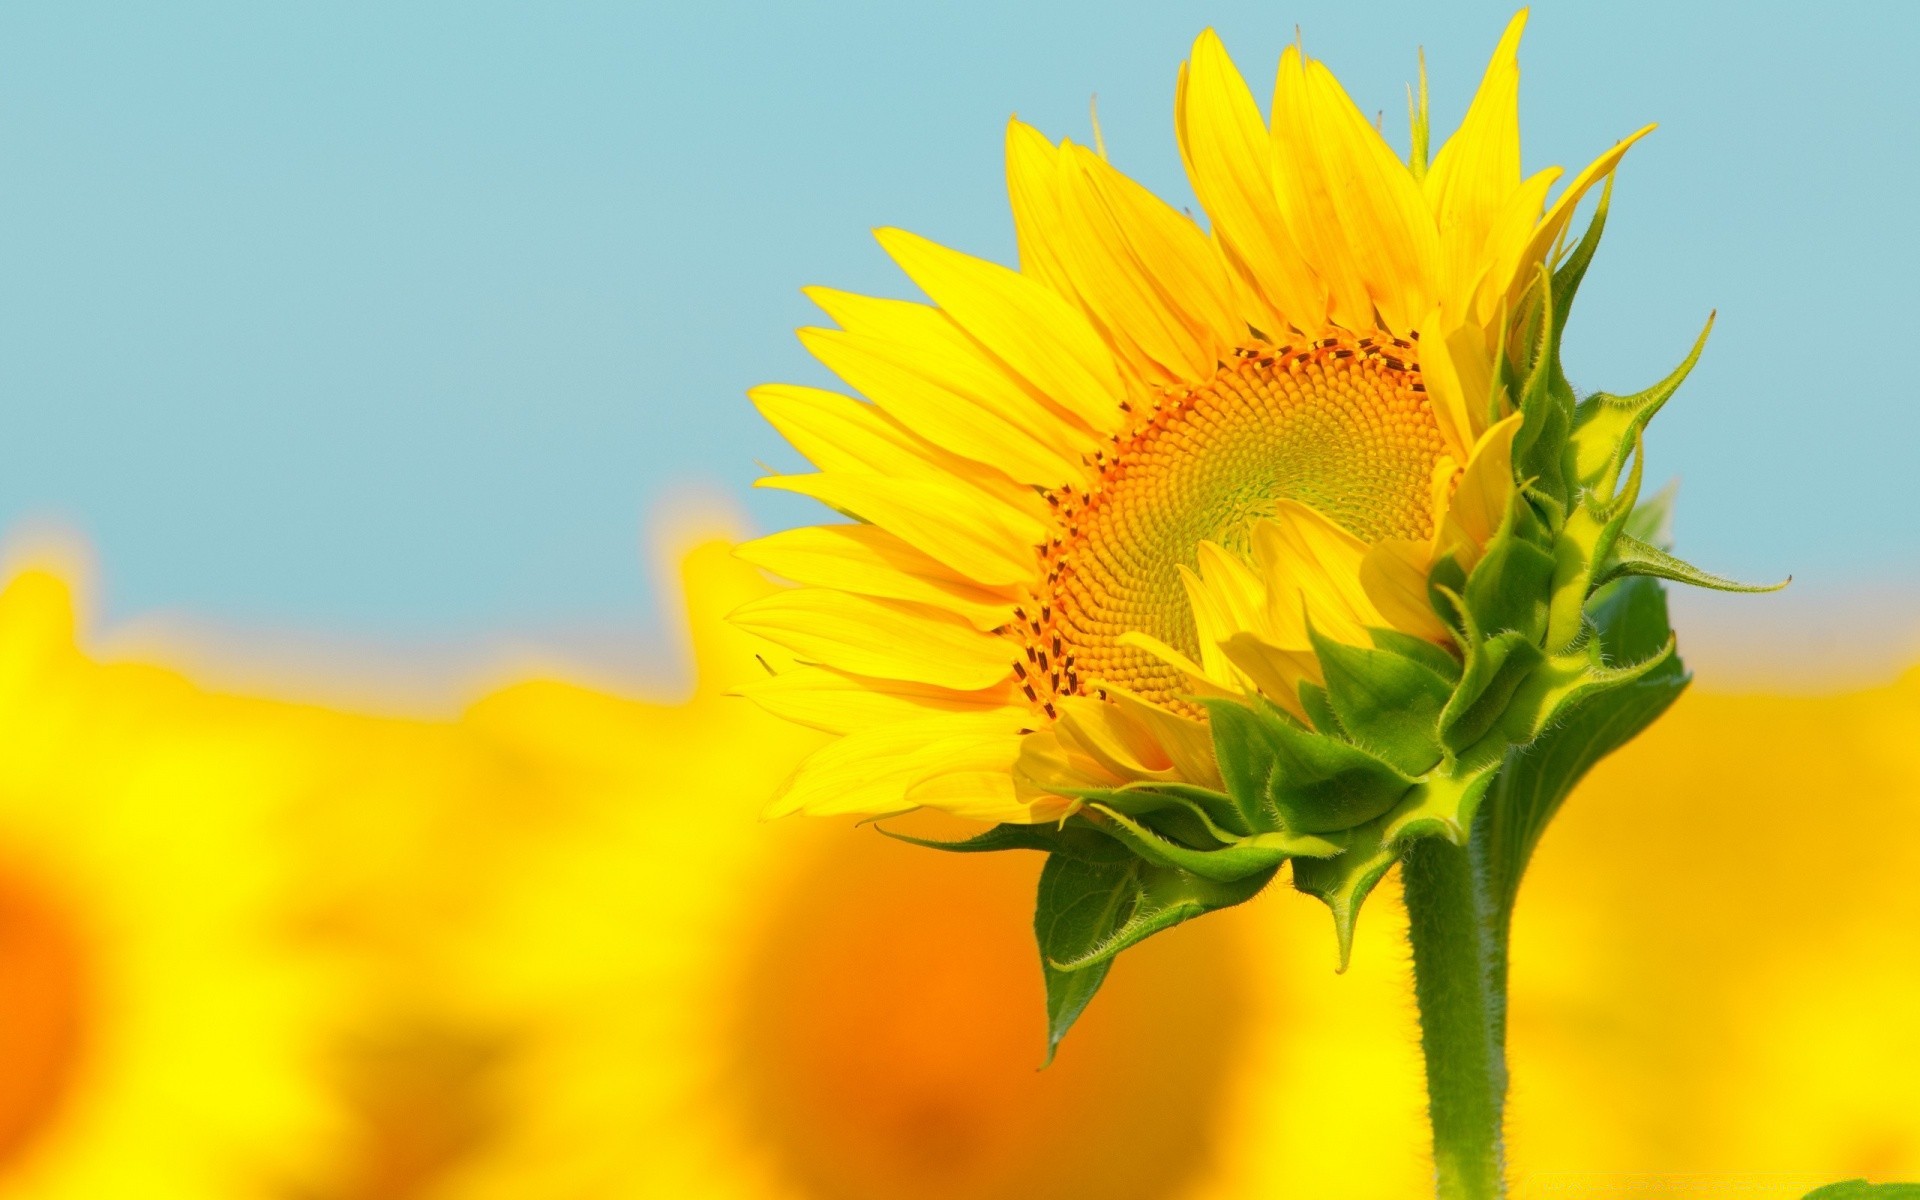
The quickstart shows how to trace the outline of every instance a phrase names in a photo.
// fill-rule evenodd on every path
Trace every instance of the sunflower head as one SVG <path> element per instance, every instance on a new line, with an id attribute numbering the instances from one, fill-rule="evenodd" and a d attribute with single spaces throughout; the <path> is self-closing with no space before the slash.
<path id="1" fill-rule="evenodd" d="M 1178 78 L 1175 127 L 1206 227 L 1149 194 L 1093 150 L 1011 124 L 1006 159 L 1021 268 L 1016 272 L 889 229 L 879 239 L 932 304 L 811 292 L 837 327 L 802 330 L 807 347 L 864 398 L 780 385 L 753 392 L 758 407 L 820 470 L 760 482 L 820 499 L 854 521 L 780 533 L 742 549 L 748 559 L 803 586 L 748 604 L 735 620 L 794 652 L 797 664 L 747 689 L 772 711 L 839 735 L 788 780 L 773 811 L 883 815 L 928 806 L 996 824 L 959 848 L 1045 850 L 1039 923 L 1056 1039 L 1120 949 L 1186 918 L 1251 897 L 1289 860 L 1296 884 L 1334 907 L 1344 956 L 1357 906 L 1411 837 L 1465 838 L 1489 792 L 1530 796 L 1511 833 L 1518 855 L 1583 766 L 1653 717 L 1684 681 L 1654 579 L 1719 584 L 1634 533 L 1643 429 L 1699 355 L 1647 393 L 1577 399 L 1559 362 L 1567 314 L 1605 223 L 1605 188 L 1585 236 L 1568 246 L 1574 210 L 1646 129 L 1618 143 L 1558 190 L 1558 169 L 1521 174 L 1517 50 L 1525 13 L 1511 21 L 1459 130 L 1429 159 L 1423 80 L 1407 158 L 1392 149 L 1324 66 L 1288 48 L 1265 117 L 1215 36 L 1203 33 Z M 1516 757 L 1554 730 L 1565 750 Z"/>

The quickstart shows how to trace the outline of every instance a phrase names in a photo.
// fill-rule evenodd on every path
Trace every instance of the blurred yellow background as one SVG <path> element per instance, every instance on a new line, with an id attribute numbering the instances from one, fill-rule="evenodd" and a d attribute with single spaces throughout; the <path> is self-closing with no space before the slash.
<path id="1" fill-rule="evenodd" d="M 715 540 L 685 554 L 684 584 L 697 683 L 688 697 L 628 698 L 556 678 L 531 678 L 480 694 L 455 720 L 401 719 L 208 689 L 170 666 L 164 650 L 104 660 L 75 626 L 71 571 L 40 566 L 13 573 L 0 607 L 0 1197 L 321 1200 L 885 1200 L 1412 1197 L 1427 1189 L 1421 1084 L 1404 944 L 1391 904 L 1363 920 L 1352 970 L 1338 977 L 1325 909 L 1288 889 L 1174 931 L 1127 955 L 1054 1066 L 1042 1073 L 1041 983 L 1028 928 L 1038 856 L 938 856 L 841 822 L 758 821 L 763 800 L 815 739 L 727 694 L 774 654 L 720 619 L 767 586 Z M 1832 1178 L 1920 1176 L 1920 672 L 1893 685 L 1821 695 L 1693 689 L 1670 715 L 1581 786 L 1543 843 L 1518 910 L 1512 993 L 1512 1148 L 1518 1196 L 1795 1195 Z"/>

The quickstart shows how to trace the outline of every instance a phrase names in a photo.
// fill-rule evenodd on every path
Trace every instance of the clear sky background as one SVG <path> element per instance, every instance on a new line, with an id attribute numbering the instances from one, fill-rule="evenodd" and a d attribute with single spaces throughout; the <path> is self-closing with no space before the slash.
<path id="1" fill-rule="evenodd" d="M 454 638 L 651 621 L 657 599 L 643 531 L 694 495 L 734 494 L 761 530 L 799 523 L 812 511 L 798 499 L 748 491 L 757 463 L 794 464 L 741 394 L 762 380 L 822 381 L 789 332 L 816 318 L 796 289 L 807 283 L 907 294 L 867 230 L 894 223 L 1005 262 L 1013 253 L 999 158 L 1004 119 L 1015 111 L 1053 135 L 1085 138 L 1094 93 L 1113 161 L 1178 203 L 1190 203 L 1170 129 L 1173 75 L 1197 31 L 1212 23 L 1261 94 L 1293 29 L 1403 141 L 1404 86 L 1426 46 L 1437 128 L 1456 122 L 1509 10 L 1505 4 L 1345 3 L 585 4 L 113 5 L 13 2 L 0 9 L 0 523 L 58 522 L 96 547 L 110 614 L 176 610 L 216 622 L 382 639 Z M 1710 568 L 1830 589 L 1882 587 L 1920 578 L 1920 410 L 1911 380 L 1920 239 L 1920 92 L 1911 79 L 1920 7 L 1665 3 L 1539 4 L 1522 55 L 1527 166 L 1578 165 L 1649 119 L 1663 128 L 1627 158 L 1602 259 L 1583 295 L 1567 357 L 1577 384 L 1629 391 L 1666 373 L 1712 308 L 1722 319 L 1703 364 L 1653 430 L 1653 477 L 1681 476 L 1681 548 Z"/>

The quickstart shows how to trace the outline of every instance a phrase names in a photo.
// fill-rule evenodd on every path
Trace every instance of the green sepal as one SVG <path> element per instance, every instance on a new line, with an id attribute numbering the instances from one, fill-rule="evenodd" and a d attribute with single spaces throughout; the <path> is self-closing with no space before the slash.
<path id="1" fill-rule="evenodd" d="M 1424 663 L 1391 651 L 1348 645 L 1310 630 L 1313 645 L 1326 682 L 1325 691 L 1341 726 L 1352 740 L 1410 778 L 1431 769 L 1443 756 L 1438 734 L 1440 716 L 1452 695 L 1452 683 Z"/>
<path id="2" fill-rule="evenodd" d="M 1506 632 L 1484 640 L 1470 651 L 1460 682 L 1441 717 L 1440 730 L 1443 744 L 1456 754 L 1476 745 L 1501 722 L 1510 700 L 1543 658 L 1540 648 L 1518 632 Z"/>
<path id="3" fill-rule="evenodd" d="M 1136 816 L 1159 811 L 1149 805 L 1156 799 L 1186 807 L 1204 821 L 1212 837 L 1221 842 L 1227 842 L 1256 832 L 1247 822 L 1230 796 L 1198 785 L 1172 781 L 1158 781 L 1133 784 L 1105 793 L 1087 793 L 1087 798 L 1096 799 Z"/>
<path id="4" fill-rule="evenodd" d="M 1426 667 L 1444 679 L 1450 686 L 1458 682 L 1462 669 L 1461 661 L 1445 649 L 1423 638 L 1388 628 L 1369 628 L 1367 631 L 1376 648 L 1407 658 Z"/>
<path id="5" fill-rule="evenodd" d="M 1582 486 L 1607 497 L 1612 495 L 1642 430 L 1679 388 L 1699 360 L 1716 319 L 1711 313 L 1687 356 L 1668 376 L 1644 391 L 1626 397 L 1596 392 L 1580 403 L 1575 413 L 1572 438 L 1575 477 Z"/>
<path id="6" fill-rule="evenodd" d="M 1555 567 L 1549 603 L 1549 618 L 1545 643 L 1551 652 L 1569 647 L 1580 635 L 1585 624 L 1584 608 L 1594 589 L 1594 575 L 1634 516 L 1645 457 L 1636 451 L 1628 483 L 1608 500 L 1590 491 L 1573 507 L 1555 545 Z"/>
<path id="7" fill-rule="evenodd" d="M 1547 547 L 1553 544 L 1532 513 L 1528 500 L 1516 492 L 1500 533 L 1494 537 L 1468 578 L 1463 598 L 1477 628 L 1494 633 L 1517 632 L 1531 642 L 1538 642 L 1546 631 L 1551 587 L 1555 572 L 1555 557 Z"/>
<path id="8" fill-rule="evenodd" d="M 1357 918 L 1366 898 L 1399 857 L 1398 849 L 1385 837 L 1386 816 L 1341 835 L 1346 847 L 1331 859 L 1297 858 L 1291 863 L 1294 887 L 1325 902 L 1333 916 L 1338 946 L 1338 971 L 1344 972 L 1349 966 Z"/>
<path id="9" fill-rule="evenodd" d="M 1460 773 L 1436 774 L 1421 782 L 1385 819 L 1384 837 L 1389 844 L 1398 845 L 1417 837 L 1439 836 L 1456 845 L 1464 845 L 1478 808 L 1499 769 L 1498 759 L 1491 763 Z"/>
<path id="10" fill-rule="evenodd" d="M 1615 539 L 1608 567 L 1598 580 L 1601 585 L 1623 577 L 1636 576 L 1656 578 L 1724 592 L 1763 593 L 1781 590 L 1791 582 L 1791 577 L 1778 583 L 1763 585 L 1746 584 L 1707 572 L 1659 548 L 1623 533 Z"/>
<path id="11" fill-rule="evenodd" d="M 1565 512 L 1571 501 L 1568 443 L 1575 422 L 1575 398 L 1558 365 L 1559 318 L 1552 280 L 1543 263 L 1529 293 L 1533 306 L 1522 337 L 1530 349 L 1529 368 L 1516 406 L 1523 419 L 1512 446 L 1512 462 L 1515 479 L 1530 480 L 1529 489 L 1542 499 L 1556 516 Z"/>
<path id="12" fill-rule="evenodd" d="M 1614 175 L 1609 171 L 1587 227 L 1580 241 L 1553 273 L 1551 291 L 1554 301 L 1551 323 L 1554 371 L 1558 383 L 1565 385 L 1567 381 L 1561 371 L 1558 351 L 1579 288 L 1601 240 L 1609 214 Z"/>
<path id="13" fill-rule="evenodd" d="M 1276 752 L 1266 727 L 1272 718 L 1263 716 L 1250 707 L 1228 699 L 1206 698 L 1199 700 L 1208 713 L 1216 760 L 1227 792 L 1244 824 L 1251 830 L 1272 830 L 1280 827 L 1278 814 L 1271 807 L 1268 788 L 1277 764 Z"/>
<path id="14" fill-rule="evenodd" d="M 1309 680 L 1302 680 L 1297 689 L 1298 697 L 1313 728 L 1321 733 L 1337 737 L 1344 736 L 1346 732 L 1341 719 L 1328 694 L 1328 689 Z"/>
<path id="15" fill-rule="evenodd" d="M 1106 856 L 1051 855 L 1041 871 L 1034 925 L 1044 971 L 1048 1025 L 1046 1063 L 1051 1063 L 1063 1038 L 1103 983 L 1114 956 L 1148 937 L 1205 912 L 1240 904 L 1258 893 L 1271 878 L 1271 870 L 1226 885 L 1141 861 L 1116 842 L 1106 841 L 1113 854 Z"/>
<path id="16" fill-rule="evenodd" d="M 1446 554 L 1433 564 L 1428 575 L 1428 603 L 1462 645 L 1470 645 L 1478 640 L 1470 614 L 1466 612 L 1460 593 L 1464 591 L 1468 574 L 1452 554 Z"/>
<path id="17" fill-rule="evenodd" d="M 1608 665 L 1601 642 L 1590 633 L 1584 641 L 1565 654 L 1544 660 L 1514 693 L 1492 736 L 1514 745 L 1527 745 L 1563 718 L 1570 709 L 1595 693 L 1636 683 L 1676 658 L 1677 642 L 1672 635 L 1651 654 L 1623 666 Z"/>
<path id="18" fill-rule="evenodd" d="M 1873 1184 L 1863 1179 L 1859 1179 L 1824 1186 L 1806 1195 L 1802 1200 L 1920 1200 L 1920 1183 L 1895 1183 Z"/>
<path id="19" fill-rule="evenodd" d="M 1268 787 L 1270 805 L 1288 830 L 1304 833 L 1324 833 L 1353 828 L 1389 810 L 1413 785 L 1413 779 L 1367 751 L 1351 743 L 1294 727 L 1279 721 L 1269 721 L 1266 727 L 1275 749 L 1276 765 Z"/>
<path id="20" fill-rule="evenodd" d="M 1323 838 L 1279 832 L 1256 834 L 1215 849 L 1198 849 L 1178 843 L 1108 807 L 1096 803 L 1093 807 L 1113 823 L 1104 829 L 1147 862 L 1158 866 L 1181 870 L 1216 883 L 1235 883 L 1261 872 L 1269 872 L 1285 860 L 1300 855 L 1322 857 L 1337 853 L 1340 846 Z"/>
<path id="21" fill-rule="evenodd" d="M 1259 815 L 1253 822 L 1255 829 L 1315 834 L 1339 831 L 1359 825 L 1390 809 L 1413 784 L 1411 778 L 1354 744 L 1307 729 L 1270 704 L 1254 708 L 1229 700 L 1215 698 L 1202 701 L 1209 713 L 1221 772 L 1231 795 L 1243 810 L 1252 805 Z"/>

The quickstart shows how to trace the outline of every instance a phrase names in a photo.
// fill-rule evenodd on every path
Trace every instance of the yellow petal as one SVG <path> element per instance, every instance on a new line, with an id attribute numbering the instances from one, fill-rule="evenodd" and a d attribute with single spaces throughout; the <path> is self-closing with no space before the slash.
<path id="1" fill-rule="evenodd" d="M 957 691 L 909 681 L 856 676 L 822 667 L 801 665 L 784 670 L 738 687 L 738 693 L 778 717 L 830 733 L 842 734 L 874 726 L 941 715 L 989 712 L 1015 706 L 1015 692 L 1008 685 L 976 691 Z"/>
<path id="2" fill-rule="evenodd" d="M 1310 650 L 1281 648 L 1251 632 L 1240 632 L 1225 640 L 1223 650 L 1237 668 L 1251 680 L 1263 696 L 1304 721 L 1306 714 L 1299 697 L 1299 686 L 1302 681 L 1321 682 L 1321 673 L 1317 659 Z"/>
<path id="3" fill-rule="evenodd" d="M 883 340 L 839 330 L 804 328 L 798 331 L 800 341 L 818 360 L 908 430 L 953 453 L 993 467 L 1023 484 L 1057 487 L 1080 475 L 1080 465 L 963 395 L 943 387 L 898 361 Z"/>
<path id="4" fill-rule="evenodd" d="M 1189 64 L 1183 66 L 1176 95 L 1176 130 L 1191 187 L 1211 220 L 1213 230 L 1275 319 L 1303 330 L 1317 330 L 1327 316 L 1325 289 L 1307 264 L 1284 221 L 1274 189 L 1272 139 L 1250 91 L 1216 34 L 1209 28 L 1196 40 Z M 1284 336 L 1284 329 L 1267 322 L 1260 327 L 1274 337 Z"/>
<path id="5" fill-rule="evenodd" d="M 966 485 L 939 479 L 889 478 L 870 474 L 821 474 L 762 478 L 755 485 L 804 494 L 879 526 L 967 578 L 989 588 L 1030 582 L 1038 571 L 1035 548 L 1046 535 L 1045 527 L 1028 515 L 998 503 Z"/>
<path id="6" fill-rule="evenodd" d="M 852 524 L 796 528 L 744 543 L 735 550 L 739 558 L 797 583 L 822 586 L 869 596 L 927 604 L 960 615 L 985 632 L 1012 620 L 1014 605 L 1005 596 L 986 590 L 875 525 Z"/>
<path id="7" fill-rule="evenodd" d="M 1254 627 L 1263 622 L 1267 587 L 1250 565 L 1238 555 L 1210 541 L 1201 541 L 1195 549 L 1197 571 L 1214 611 L 1205 624 L 1201 624 L 1196 613 L 1196 624 L 1202 636 L 1225 637 L 1234 630 Z"/>
<path id="8" fill-rule="evenodd" d="M 1157 741 L 1174 765 L 1178 778 L 1205 786 L 1219 788 L 1221 782 L 1214 754 L 1210 729 L 1206 723 L 1168 710 L 1124 688 L 1108 685 L 1105 690 L 1108 696 L 1128 718 L 1144 729 Z"/>
<path id="9" fill-rule="evenodd" d="M 1521 295 L 1532 282 L 1532 265 L 1542 262 L 1565 230 L 1580 200 L 1590 188 L 1613 170 L 1630 147 L 1657 127 L 1650 123 L 1615 145 L 1586 168 L 1565 188 L 1535 229 L 1511 267 L 1496 267 L 1495 278 L 1508 278 L 1510 282 L 1505 300 L 1510 310 L 1517 308 Z"/>
<path id="10" fill-rule="evenodd" d="M 1066 797 L 1052 796 L 1029 799 L 1019 795 L 1010 765 L 1004 769 L 946 772 L 916 783 L 905 795 L 909 803 L 977 821 L 995 823 L 1038 824 L 1057 821 L 1079 805 Z M 991 755 L 996 762 L 1002 757 L 1017 758 L 1018 746 L 1009 754 L 997 743 L 981 749 L 981 757 Z"/>
<path id="11" fill-rule="evenodd" d="M 918 372 L 938 387 L 966 397 L 1039 441 L 1076 456 L 1093 447 L 1098 439 L 1089 425 L 1049 399 L 1008 368 L 937 308 L 914 302 L 870 297 L 813 286 L 804 293 L 848 332 L 872 337 L 874 350 L 889 357 L 896 366 Z"/>
<path id="12" fill-rule="evenodd" d="M 1477 278 L 1493 224 L 1521 180 L 1517 50 L 1528 15 L 1524 8 L 1511 19 L 1490 61 L 1477 92 L 1459 128 L 1438 153 L 1423 185 L 1433 209 L 1439 232 L 1446 296 L 1464 296 Z"/>
<path id="13" fill-rule="evenodd" d="M 1126 781 L 1103 767 L 1078 747 L 1063 739 L 1055 728 L 1046 728 L 1028 734 L 1022 741 L 1012 774 L 1017 795 L 1030 803 L 1047 796 L 1057 796 L 1076 791 L 1118 787 Z"/>
<path id="14" fill-rule="evenodd" d="M 1514 276 L 1543 212 L 1545 197 L 1564 172 L 1558 167 L 1549 167 L 1527 178 L 1509 195 L 1503 208 L 1495 217 L 1483 250 L 1481 274 L 1468 282 L 1468 290 L 1458 295 L 1449 292 L 1449 312 L 1478 326 L 1483 345 L 1490 353 L 1498 340 L 1501 305 L 1507 305 L 1515 282 Z M 1531 276 L 1531 263 L 1525 268 Z"/>
<path id="15" fill-rule="evenodd" d="M 729 616 L 733 624 L 785 647 L 801 657 L 848 673 L 924 683 L 961 691 L 993 687 L 1010 676 L 1013 657 L 1009 642 L 979 631 L 959 617 L 925 606 L 877 600 L 822 588 L 794 588 L 747 603 Z"/>
<path id="16" fill-rule="evenodd" d="M 1144 382 L 1168 385 L 1209 377 L 1233 344 L 1246 336 L 1235 317 L 1231 287 L 1223 264 L 1200 228 L 1085 148 L 1067 144 L 1060 153 L 1063 260 L 1084 306 L 1119 347 L 1135 346 L 1161 371 L 1142 375 Z"/>
<path id="17" fill-rule="evenodd" d="M 1305 64 L 1305 123 L 1350 253 L 1386 328 L 1399 332 L 1409 329 L 1438 299 L 1439 242 L 1433 215 L 1412 174 L 1346 94 L 1332 73 L 1318 61 Z"/>
<path id="18" fill-rule="evenodd" d="M 1040 391 L 1099 430 L 1115 427 L 1123 389 L 1109 350 L 1085 316 L 1045 285 L 996 264 L 954 251 L 899 229 L 880 229 L 875 237 L 915 283 L 968 333 Z"/>
<path id="19" fill-rule="evenodd" d="M 1158 639 L 1139 631 L 1129 631 L 1119 635 L 1119 644 L 1140 650 L 1169 665 L 1186 675 L 1193 694 L 1200 696 L 1236 698 L 1242 694 L 1229 663 L 1216 651 L 1217 671 L 1211 672 L 1182 653 Z"/>
<path id="20" fill-rule="evenodd" d="M 1429 547 L 1421 542 L 1409 539 L 1388 539 L 1370 546 L 1360 568 L 1360 578 L 1370 600 L 1381 614 L 1387 626 L 1438 643 L 1447 643 L 1451 638 L 1444 624 L 1434 612 L 1428 598 L 1427 587 L 1431 561 Z"/>
<path id="21" fill-rule="evenodd" d="M 1464 458 L 1489 420 L 1486 390 L 1491 386 L 1490 359 L 1485 351 L 1474 348 L 1485 340 L 1483 332 L 1473 327 L 1450 331 L 1468 342 L 1466 354 L 1455 355 L 1442 309 L 1432 309 L 1419 327 L 1420 372 L 1436 421 L 1446 439 L 1451 458 Z"/>
<path id="22" fill-rule="evenodd" d="M 1298 614 L 1303 607 L 1319 632 L 1345 642 L 1366 643 L 1365 628 L 1381 624 L 1380 614 L 1368 597 L 1358 575 L 1368 546 L 1318 511 L 1286 498 L 1276 502 L 1274 516 L 1257 522 L 1251 532 L 1255 560 L 1268 589 L 1268 618 L 1276 632 L 1283 635 L 1278 644 L 1304 648 L 1310 644 L 1302 629 L 1297 643 L 1288 635 L 1299 622 Z"/>
<path id="23" fill-rule="evenodd" d="M 1328 295 L 1328 319 L 1356 330 L 1373 326 L 1374 304 L 1349 245 L 1313 141 L 1319 134 L 1312 119 L 1303 57 L 1295 45 L 1284 49 L 1276 75 L 1271 128 L 1274 195 L 1287 227 Z"/>
<path id="24" fill-rule="evenodd" d="M 1015 118 L 1009 121 L 1006 138 L 1006 161 L 1009 197 L 1013 216 L 1021 270 L 1068 299 L 1076 296 L 1072 281 L 1061 260 L 1062 233 L 1059 188 L 1059 150 L 1045 135 Z"/>
<path id="25" fill-rule="evenodd" d="M 1056 730 L 1063 741 L 1073 744 L 1123 782 L 1175 780 L 1180 777 L 1169 755 L 1145 727 L 1133 721 L 1120 707 L 1108 701 L 1090 696 L 1069 696 L 1056 701 L 1058 716 Z"/>
<path id="26" fill-rule="evenodd" d="M 1232 669 L 1220 649 L 1220 641 L 1246 625 L 1250 618 L 1245 603 L 1249 587 L 1257 598 L 1265 596 L 1257 581 L 1243 568 L 1245 580 L 1231 573 L 1234 568 L 1215 561 L 1205 563 L 1210 573 L 1204 575 L 1181 564 L 1177 568 L 1194 622 L 1200 657 L 1200 671 L 1211 680 L 1230 686 L 1236 682 Z M 1229 564 L 1232 558 L 1222 555 Z"/>
<path id="27" fill-rule="evenodd" d="M 766 814 L 770 818 L 801 812 L 817 815 L 856 814 L 879 815 L 904 811 L 917 805 L 907 798 L 909 790 L 924 780 L 951 771 L 977 769 L 982 762 L 1004 761 L 1010 766 L 1018 752 L 1019 724 L 1024 714 L 1014 709 L 985 714 L 941 716 L 865 729 L 840 738 L 813 754 L 778 791 Z"/>
<path id="28" fill-rule="evenodd" d="M 1520 414 L 1513 414 L 1490 428 L 1475 447 L 1449 505 L 1446 524 L 1455 543 L 1444 546 L 1446 551 L 1457 551 L 1462 545 L 1474 551 L 1484 546 L 1504 521 L 1514 490 L 1511 447 L 1522 421 Z M 1462 561 L 1462 567 L 1472 566 L 1470 561 Z"/>
<path id="29" fill-rule="evenodd" d="M 788 384 L 767 384 L 749 390 L 748 397 L 764 417 L 793 447 L 823 471 L 924 476 L 943 474 L 934 463 L 935 449 L 870 406 L 847 396 L 815 388 Z"/>

